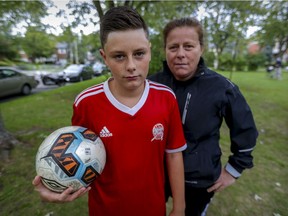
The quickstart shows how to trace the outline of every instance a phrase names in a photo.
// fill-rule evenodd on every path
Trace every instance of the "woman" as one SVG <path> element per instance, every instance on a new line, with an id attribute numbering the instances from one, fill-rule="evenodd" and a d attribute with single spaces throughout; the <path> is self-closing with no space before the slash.
<path id="1" fill-rule="evenodd" d="M 193 18 L 183 18 L 169 22 L 165 27 L 163 32 L 166 61 L 164 60 L 163 71 L 150 76 L 149 79 L 165 84 L 172 88 L 176 95 L 181 114 L 183 127 L 188 147 L 183 154 L 184 158 L 185 182 L 186 216 L 204 215 L 209 203 L 215 192 L 219 192 L 228 186 L 234 183 L 241 174 L 244 169 L 253 167 L 253 158 L 251 154 L 256 143 L 256 139 L 258 135 L 251 110 L 237 86 L 226 78 L 215 72 L 207 68 L 202 57 L 204 49 L 204 44 L 203 29 L 199 21 Z M 227 164 L 222 168 L 221 161 L 221 152 L 219 140 L 220 136 L 220 129 L 223 119 L 223 117 L 230 131 L 231 147 L 232 154 L 229 157 Z"/>

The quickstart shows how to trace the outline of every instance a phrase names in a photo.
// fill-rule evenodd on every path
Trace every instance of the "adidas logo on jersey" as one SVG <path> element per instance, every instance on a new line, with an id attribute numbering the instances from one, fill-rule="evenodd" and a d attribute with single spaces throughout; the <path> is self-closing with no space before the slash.
<path id="1" fill-rule="evenodd" d="M 108 130 L 106 126 L 104 126 L 102 130 L 100 132 L 100 137 L 110 137 L 114 135 Z"/>

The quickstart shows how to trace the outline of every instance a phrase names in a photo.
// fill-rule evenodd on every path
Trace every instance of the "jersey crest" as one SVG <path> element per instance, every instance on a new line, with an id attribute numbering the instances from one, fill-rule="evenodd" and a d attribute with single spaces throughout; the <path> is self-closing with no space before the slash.
<path id="1" fill-rule="evenodd" d="M 156 126 L 155 124 L 152 130 L 153 137 L 151 141 L 151 142 L 155 140 L 163 140 L 164 131 L 164 127 L 161 123 L 157 123 Z"/>

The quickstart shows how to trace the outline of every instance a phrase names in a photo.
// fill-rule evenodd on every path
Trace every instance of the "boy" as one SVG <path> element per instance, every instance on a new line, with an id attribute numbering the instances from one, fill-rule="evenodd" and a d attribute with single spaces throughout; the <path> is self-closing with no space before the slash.
<path id="1" fill-rule="evenodd" d="M 73 108 L 72 124 L 86 127 L 99 134 L 106 148 L 107 158 L 106 164 L 102 174 L 87 188 L 82 188 L 72 194 L 69 188 L 61 194 L 50 192 L 40 183 L 40 178 L 36 177 L 33 182 L 42 199 L 51 202 L 66 202 L 71 201 L 83 195 L 89 190 L 89 215 L 105 216 L 126 215 L 148 216 L 165 216 L 164 175 L 164 169 L 163 162 L 166 155 L 168 173 L 173 195 L 173 208 L 170 215 L 184 215 L 185 204 L 184 197 L 184 173 L 182 152 L 186 147 L 177 103 L 174 95 L 170 89 L 163 85 L 146 80 L 149 68 L 149 64 L 151 57 L 147 26 L 140 15 L 129 7 L 117 7 L 109 10 L 102 19 L 100 27 L 101 47 L 100 53 L 113 76 L 105 82 L 87 89 L 82 92 L 76 97 Z"/>

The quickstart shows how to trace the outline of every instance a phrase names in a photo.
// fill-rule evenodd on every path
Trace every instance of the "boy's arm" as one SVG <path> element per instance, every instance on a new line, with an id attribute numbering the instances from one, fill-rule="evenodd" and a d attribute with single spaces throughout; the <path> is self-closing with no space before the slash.
<path id="1" fill-rule="evenodd" d="M 184 173 L 184 169 L 182 152 L 177 152 L 175 153 L 167 153 L 166 156 L 167 169 L 172 193 L 173 201 L 173 208 L 171 212 L 170 211 L 170 216 L 182 215 L 184 216 L 185 214 L 185 190 Z"/>

